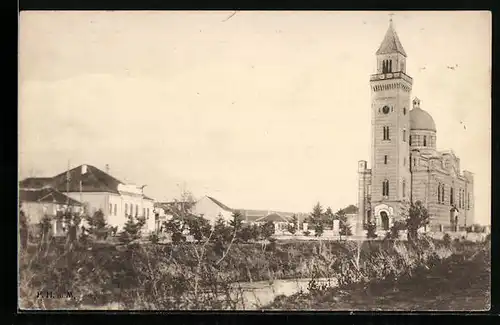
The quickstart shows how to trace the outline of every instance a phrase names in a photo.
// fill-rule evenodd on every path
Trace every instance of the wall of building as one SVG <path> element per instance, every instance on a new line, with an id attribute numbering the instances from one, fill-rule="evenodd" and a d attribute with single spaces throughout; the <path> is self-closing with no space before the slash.
<path id="1" fill-rule="evenodd" d="M 153 209 L 154 201 L 144 199 L 141 195 L 122 193 L 121 195 L 107 192 L 84 192 L 80 194 L 79 192 L 71 192 L 67 195 L 74 199 L 80 201 L 84 204 L 88 204 L 91 215 L 100 209 L 103 213 L 109 226 L 117 226 L 119 231 L 122 229 L 127 220 L 126 211 L 129 216 L 131 214 L 136 215 L 137 210 L 137 215 L 146 217 L 146 229 L 153 231 L 155 226 Z M 133 211 L 131 210 L 131 206 L 133 207 Z"/>
<path id="2" fill-rule="evenodd" d="M 220 215 L 225 221 L 230 221 L 232 217 L 232 211 L 227 211 L 222 208 L 207 197 L 199 199 L 195 204 L 192 209 L 192 213 L 196 215 L 201 216 L 210 221 L 213 225 Z"/>

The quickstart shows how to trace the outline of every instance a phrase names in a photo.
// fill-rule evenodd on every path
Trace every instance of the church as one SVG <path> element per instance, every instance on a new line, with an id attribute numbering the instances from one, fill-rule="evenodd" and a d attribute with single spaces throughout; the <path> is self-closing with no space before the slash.
<path id="1" fill-rule="evenodd" d="M 437 136 L 437 128 L 431 115 L 421 107 L 421 102 L 417 97 L 411 98 L 413 80 L 406 71 L 406 54 L 395 30 L 391 19 L 389 27 L 376 55 L 376 74 L 370 75 L 372 129 L 371 170 L 365 160 L 358 161 L 359 184 L 358 189 L 358 224 L 375 223 L 377 231 L 389 230 L 394 222 L 406 216 L 409 202 L 420 202 L 428 209 L 430 221 L 426 231 L 457 231 L 474 222 L 474 181 L 472 172 L 460 170 L 460 159 L 451 151 L 440 151 L 436 150 Z"/>

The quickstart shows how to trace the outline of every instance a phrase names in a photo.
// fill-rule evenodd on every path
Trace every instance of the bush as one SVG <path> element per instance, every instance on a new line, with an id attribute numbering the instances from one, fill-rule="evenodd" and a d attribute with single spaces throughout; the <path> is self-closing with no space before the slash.
<path id="1" fill-rule="evenodd" d="M 306 236 L 309 236 L 310 235 L 310 231 L 308 230 L 307 230 L 302 233 Z"/>

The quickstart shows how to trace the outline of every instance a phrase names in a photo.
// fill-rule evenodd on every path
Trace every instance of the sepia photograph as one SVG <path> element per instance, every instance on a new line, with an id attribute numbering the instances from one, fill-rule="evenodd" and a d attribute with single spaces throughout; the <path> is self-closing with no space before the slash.
<path id="1" fill-rule="evenodd" d="M 19 14 L 18 171 L 18 310 L 229 311 L 488 311 L 491 307 L 491 112 L 492 14 L 486 11 L 24 11 Z"/>

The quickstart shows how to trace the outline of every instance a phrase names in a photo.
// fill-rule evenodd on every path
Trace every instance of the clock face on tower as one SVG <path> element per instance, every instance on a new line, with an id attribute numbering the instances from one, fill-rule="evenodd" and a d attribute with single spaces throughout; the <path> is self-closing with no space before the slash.
<path id="1" fill-rule="evenodd" d="M 382 110 L 384 114 L 388 114 L 389 112 L 389 107 L 388 106 L 384 106 L 382 109 Z"/>

